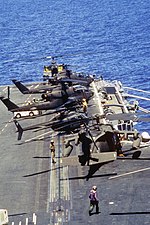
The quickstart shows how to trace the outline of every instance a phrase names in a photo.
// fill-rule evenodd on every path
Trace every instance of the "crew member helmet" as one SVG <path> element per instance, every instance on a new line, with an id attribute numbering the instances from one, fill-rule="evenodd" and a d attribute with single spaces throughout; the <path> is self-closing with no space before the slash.
<path id="1" fill-rule="evenodd" d="M 96 191 L 97 190 L 97 186 L 93 186 L 92 189 Z"/>
<path id="2" fill-rule="evenodd" d="M 53 141 L 55 140 L 51 140 L 51 143 L 55 142 Z"/>
<path id="3" fill-rule="evenodd" d="M 142 142 L 148 142 L 150 139 L 149 133 L 148 132 L 144 132 L 141 134 L 142 138 Z"/>
<path id="4" fill-rule="evenodd" d="M 144 132 L 141 134 L 144 139 L 150 139 L 149 133 L 148 132 Z"/>

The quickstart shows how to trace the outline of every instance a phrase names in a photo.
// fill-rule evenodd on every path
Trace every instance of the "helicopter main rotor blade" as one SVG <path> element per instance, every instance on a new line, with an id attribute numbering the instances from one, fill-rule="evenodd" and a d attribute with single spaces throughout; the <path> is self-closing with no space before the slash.
<path id="1" fill-rule="evenodd" d="M 137 117 L 135 113 L 121 113 L 117 114 L 112 114 L 106 115 L 106 119 L 111 120 L 128 120 L 126 121 L 130 120 L 134 120 L 138 118 Z"/>
<path id="2" fill-rule="evenodd" d="M 135 90 L 136 91 L 145 93 L 150 94 L 150 92 L 148 91 L 143 90 L 130 87 L 123 87 L 123 88 L 131 90 Z"/>
<path id="3" fill-rule="evenodd" d="M 150 98 L 143 97 L 135 95 L 129 94 L 124 94 L 123 96 L 125 97 L 129 97 L 143 100 L 150 101 Z"/>
<path id="4" fill-rule="evenodd" d="M 150 122 L 150 117 L 145 118 L 147 117 L 143 118 L 145 117 L 141 117 L 136 119 L 138 120 L 136 121 L 141 122 Z"/>
<path id="5" fill-rule="evenodd" d="M 132 120 L 134 122 L 150 122 L 150 117 L 138 117 L 138 115 L 138 114 L 137 114 L 133 113 L 123 113 L 119 114 L 114 114 L 106 115 L 106 119 L 111 120 L 120 120 L 127 121 Z M 139 115 L 142 115 L 145 116 L 145 114 L 139 114 Z"/>

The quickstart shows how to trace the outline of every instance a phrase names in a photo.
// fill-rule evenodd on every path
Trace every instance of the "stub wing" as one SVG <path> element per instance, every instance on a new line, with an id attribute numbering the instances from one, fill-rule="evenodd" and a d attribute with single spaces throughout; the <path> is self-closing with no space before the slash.
<path id="1" fill-rule="evenodd" d="M 89 163 L 89 165 L 100 164 L 98 163 L 103 163 L 116 160 L 117 159 L 117 155 L 116 152 L 106 152 L 102 153 L 92 153 L 91 156 Z M 77 156 L 68 156 L 70 157 L 65 157 L 61 158 L 61 164 L 64 166 L 79 166 L 82 164 L 79 161 L 79 157 Z"/>

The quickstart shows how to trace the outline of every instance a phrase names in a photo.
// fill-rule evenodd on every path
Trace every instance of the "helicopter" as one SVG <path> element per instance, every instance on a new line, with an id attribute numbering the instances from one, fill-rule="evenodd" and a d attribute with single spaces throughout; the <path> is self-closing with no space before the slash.
<path id="1" fill-rule="evenodd" d="M 45 101 L 50 101 L 54 99 L 60 98 L 67 99 L 69 97 L 75 97 L 75 98 L 80 100 L 82 98 L 80 97 L 88 99 L 92 97 L 93 96 L 93 92 L 87 87 L 80 85 L 75 85 L 69 86 L 68 84 L 64 83 L 61 84 L 61 89 L 57 88 L 55 89 L 51 92 L 43 93 L 41 96 L 41 98 L 47 100 Z"/>
<path id="2" fill-rule="evenodd" d="M 39 82 L 38 84 L 34 85 L 34 87 L 33 88 L 29 88 L 24 84 L 22 82 L 15 79 L 12 80 L 12 81 L 22 94 L 38 94 L 42 93 L 51 92 L 55 89 L 61 89 L 64 83 L 68 83 L 70 87 L 71 85 L 72 87 L 73 83 L 77 84 L 79 83 L 83 85 L 81 86 L 88 86 L 89 84 L 89 82 L 85 80 L 75 79 L 70 79 L 62 78 L 58 79 L 54 78 L 56 79 L 52 81 L 47 83 L 43 83 Z"/>
<path id="3" fill-rule="evenodd" d="M 27 104 L 23 106 L 19 106 L 12 102 L 9 98 L 5 98 L 2 96 L 1 95 L 0 99 L 5 105 L 8 109 L 8 111 L 15 112 L 27 111 L 31 111 L 31 113 L 35 110 L 50 110 L 55 109 L 59 107 L 70 107 L 80 103 L 84 97 L 85 98 L 88 100 L 93 96 L 93 92 L 85 88 L 83 88 L 80 86 L 70 87 L 66 88 L 66 85 L 62 85 L 63 89 L 64 90 L 56 90 L 50 93 L 42 94 L 42 100 L 38 100 L 37 102 L 34 98 L 32 102 L 28 102 Z"/>
<path id="4" fill-rule="evenodd" d="M 111 126 L 111 121 L 115 120 L 114 126 L 118 126 L 129 125 L 128 123 L 129 119 L 133 121 L 133 114 L 131 118 L 127 112 L 130 110 L 135 112 L 136 108 L 136 105 L 132 107 L 129 105 L 127 108 L 126 102 L 122 100 L 123 95 L 121 89 L 121 87 L 109 85 L 103 80 L 101 79 L 98 85 L 95 85 L 100 87 L 99 91 L 95 97 L 100 102 L 101 108 L 100 117 L 104 112 L 104 123 L 108 120 L 110 124 L 105 124 L 103 123 L 99 124 L 99 130 L 95 133 L 95 129 L 91 132 L 92 128 L 90 126 L 89 121 L 89 117 L 84 120 L 88 123 L 88 128 L 84 125 L 86 127 L 86 131 L 81 139 L 84 140 L 84 139 L 91 144 L 92 150 L 92 154 L 97 154 L 98 158 L 97 164 L 98 163 L 104 161 L 104 160 L 101 154 L 105 154 L 109 153 L 111 157 L 110 158 L 106 156 L 106 161 L 112 160 L 116 159 L 117 154 L 116 151 L 116 147 L 119 148 L 120 139 L 117 143 L 113 142 L 113 138 L 117 139 L 125 134 L 134 137 L 134 131 L 125 132 L 128 130 L 121 130 L 117 131 Z M 18 133 L 21 134 L 21 130 L 23 131 L 33 129 L 39 130 L 40 129 L 51 128 L 55 131 L 66 132 L 72 132 L 72 134 L 77 134 L 81 131 L 80 127 L 81 121 L 84 123 L 78 116 L 76 121 L 72 112 L 72 116 L 68 114 L 65 114 L 66 119 L 61 114 L 62 118 L 56 118 L 52 121 L 50 121 L 46 124 L 37 124 L 33 127 L 23 128 L 16 122 L 16 125 L 18 125 Z M 82 92 L 83 86 L 70 86 L 71 82 L 66 85 L 66 80 L 62 84 L 62 88 L 54 89 L 49 93 L 42 93 L 42 99 L 46 100 L 46 101 L 51 103 L 56 100 L 60 100 L 63 102 L 63 106 L 68 106 L 68 104 L 72 105 L 73 98 L 78 103 L 81 99 L 79 93 Z M 74 78 L 87 81 L 87 76 L 85 76 L 81 73 L 74 73 L 67 68 L 66 66 L 60 65 L 53 61 L 55 59 L 53 58 L 50 66 L 44 69 L 48 76 L 44 78 L 48 80 L 49 83 L 53 84 L 57 84 L 61 81 L 66 78 L 71 81 Z M 81 157 L 75 156 L 78 162 L 85 166 L 88 161 L 86 154 L 82 154 Z M 135 141 L 131 141 L 131 148 L 135 148 L 135 152 L 137 153 L 139 147 L 139 137 L 135 137 Z M 124 112 L 119 118 L 116 112 Z M 93 77 L 88 76 L 89 82 L 93 81 Z M 118 124 L 118 120 L 123 120 L 124 124 Z M 72 158 L 68 157 L 63 160 L 69 160 L 70 164 Z M 90 159 L 90 164 L 97 162 L 91 159 Z M 116 118 L 112 119 L 111 114 L 116 116 Z M 128 139 L 123 142 L 128 144 Z M 111 113 L 110 114 L 109 109 L 113 109 Z M 127 117 L 122 119 L 122 115 Z M 96 107 L 98 101 L 95 101 Z M 73 91 L 76 88 L 77 92 Z M 101 155 L 102 159 L 98 156 Z M 131 125 L 130 128 L 134 128 Z M 126 151 L 131 149 L 125 149 Z M 89 91 L 87 89 L 87 94 Z"/>
<path id="5" fill-rule="evenodd" d="M 48 91 L 51 92 L 54 88 L 54 86 L 49 84 L 50 85 L 46 85 L 46 82 L 45 84 L 41 83 L 43 84 L 38 84 L 38 88 L 37 86 L 32 88 L 29 88 L 19 81 L 15 79 L 12 80 L 12 81 L 20 91 L 22 94 L 35 94 L 44 93 Z"/>
<path id="6" fill-rule="evenodd" d="M 14 120 L 15 125 L 17 129 L 18 135 L 18 140 L 21 140 L 23 132 L 25 131 L 29 131 L 34 130 L 34 132 L 36 132 L 44 129 L 50 129 L 51 133 L 55 132 L 60 132 L 66 135 L 70 135 L 75 138 L 72 140 L 75 141 L 75 139 L 78 139 L 78 144 L 76 143 L 77 146 L 81 141 L 82 143 L 82 148 L 81 146 L 82 152 L 77 156 L 70 156 L 72 149 L 73 151 L 73 147 L 70 143 L 70 141 L 65 145 L 67 150 L 64 151 L 66 151 L 62 158 L 62 161 L 63 165 L 74 165 L 74 160 L 78 164 L 82 166 L 89 165 L 87 166 L 103 163 L 107 163 L 116 160 L 117 155 L 115 151 L 111 149 L 112 146 L 106 149 L 106 147 L 104 152 L 100 152 L 98 144 L 100 142 L 107 141 L 110 143 L 109 139 L 112 137 L 111 132 L 109 132 L 109 127 L 106 132 L 102 132 L 101 134 L 96 136 L 96 139 L 93 135 L 90 130 L 90 127 L 93 127 L 93 122 L 92 123 L 92 125 L 88 124 L 92 121 L 95 121 L 95 116 L 94 115 L 91 119 L 86 115 L 82 113 L 78 113 L 74 114 L 74 112 L 64 111 L 62 111 L 57 115 L 53 117 L 47 122 L 36 124 L 32 126 L 24 127 L 22 127 L 18 121 Z M 88 156 L 88 146 L 93 148 L 92 149 L 92 154 L 91 152 L 89 159 Z M 39 136 L 32 138 L 29 140 L 33 140 L 37 138 Z M 82 128 L 86 128 L 86 132 L 85 133 L 85 129 Z M 40 135 L 40 139 L 41 137 L 43 135 Z M 28 141 L 27 139 L 25 143 Z M 73 164 L 71 163 L 69 162 L 73 162 Z M 71 145 L 71 150 L 70 148 Z"/>
<path id="7" fill-rule="evenodd" d="M 130 156 L 133 160 L 139 158 L 141 154 L 143 149 L 150 146 L 150 136 L 144 132 L 144 134 L 139 134 L 136 130 L 130 131 L 121 131 L 115 130 L 111 123 L 109 124 L 101 124 L 101 131 L 97 132 L 98 133 L 93 133 L 89 125 L 84 124 L 86 129 L 80 130 L 78 134 L 79 136 L 78 138 L 71 136 L 70 139 L 68 137 L 67 141 L 62 159 L 62 166 L 90 166 L 89 174 L 87 176 L 91 176 L 92 171 L 94 167 L 98 169 L 100 165 L 111 162 L 115 160 L 123 158 L 124 160 Z M 80 151 L 78 155 L 71 155 L 72 151 L 80 142 Z M 127 138 L 121 138 L 125 136 Z M 80 141 L 76 141 L 77 138 Z M 87 148 L 89 150 L 87 153 Z"/>
<path id="8" fill-rule="evenodd" d="M 82 73 L 73 72 L 72 70 L 68 69 L 68 66 L 70 65 L 64 64 L 58 64 L 55 60 L 55 58 L 61 57 L 63 56 L 51 56 L 47 58 L 51 58 L 51 62 L 49 66 L 44 66 L 43 79 L 44 81 L 48 80 L 49 82 L 50 83 L 55 84 L 58 80 L 67 79 L 67 82 L 79 82 L 78 80 L 80 80 L 80 83 L 82 82 L 84 83 L 85 81 L 85 85 L 89 85 L 93 80 L 94 82 L 94 78 L 93 76 Z"/>
<path id="9" fill-rule="evenodd" d="M 21 140 L 22 135 L 24 131 L 31 130 L 39 131 L 44 129 L 51 128 L 55 132 L 62 132 L 66 135 L 71 135 L 71 140 L 68 139 L 65 145 L 65 151 L 63 154 L 62 161 L 63 167 L 64 165 L 77 166 L 86 166 L 98 165 L 102 163 L 106 163 L 111 162 L 117 159 L 118 153 L 120 150 L 125 156 L 132 155 L 132 159 L 138 159 L 141 153 L 141 148 L 148 145 L 140 146 L 139 145 L 141 141 L 138 136 L 133 140 L 131 146 L 131 141 L 120 141 L 119 139 L 120 135 L 124 134 L 125 132 L 116 131 L 113 127 L 111 123 L 105 124 L 100 124 L 101 130 L 95 133 L 94 123 L 93 122 L 97 120 L 95 115 L 91 118 L 90 118 L 83 114 L 76 114 L 76 117 L 72 111 L 72 113 L 64 111 L 58 115 L 53 117 L 50 121 L 23 128 L 21 126 L 17 121 L 14 121 L 17 128 L 18 134 L 18 140 Z M 71 156 L 71 153 L 75 146 L 80 145 L 81 150 L 79 154 L 75 156 L 75 155 Z M 135 132 L 128 132 L 128 136 L 134 135 Z M 90 149 L 90 156 L 88 152 L 89 147 Z M 121 149 L 121 143 L 123 147 L 122 152 Z"/>
<path id="10" fill-rule="evenodd" d="M 21 93 L 26 94 L 38 94 L 42 93 L 41 98 L 47 100 L 51 100 L 53 96 L 53 98 L 60 98 L 65 96 L 66 95 L 67 97 L 72 95 L 76 95 L 76 96 L 81 94 L 84 92 L 84 96 L 85 95 L 86 95 L 85 92 L 89 92 L 89 91 L 88 87 L 86 87 L 80 84 L 75 84 L 70 86 L 66 80 L 64 80 L 58 81 L 57 85 L 46 85 L 41 86 L 40 82 L 38 85 L 40 86 L 37 88 L 28 88 L 19 81 L 15 80 L 12 80 L 16 86 L 21 92 Z"/>
<path id="11" fill-rule="evenodd" d="M 66 133 L 75 133 L 79 131 L 80 127 L 80 126 L 84 121 L 84 123 L 88 123 L 89 122 L 89 118 L 84 114 L 83 113 L 79 113 L 75 115 L 74 112 L 71 112 L 67 110 L 62 110 L 62 111 L 52 117 L 49 121 L 41 123 L 38 123 L 34 125 L 26 127 L 23 128 L 17 120 L 14 120 L 14 122 L 17 128 L 18 136 L 18 140 L 21 140 L 22 135 L 24 131 L 33 130 L 36 132 L 40 130 L 47 129 L 51 129 L 56 132 L 58 131 L 60 132 L 62 131 Z"/>

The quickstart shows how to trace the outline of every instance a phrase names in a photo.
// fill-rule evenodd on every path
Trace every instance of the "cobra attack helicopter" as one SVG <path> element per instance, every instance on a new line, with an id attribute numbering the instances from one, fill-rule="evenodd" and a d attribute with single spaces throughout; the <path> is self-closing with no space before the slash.
<path id="1" fill-rule="evenodd" d="M 15 79 L 12 80 L 12 81 L 20 91 L 23 94 L 38 94 L 42 93 L 51 92 L 55 89 L 62 89 L 62 85 L 66 83 L 68 83 L 70 87 L 71 86 L 74 84 L 76 84 L 80 83 L 80 85 L 85 86 L 89 86 L 92 81 L 93 81 L 92 77 L 86 78 L 83 80 L 79 79 L 79 77 L 76 79 L 63 78 L 59 77 L 59 80 L 58 77 L 54 77 L 56 78 L 52 80 L 52 79 L 47 83 L 39 83 L 35 85 L 31 88 L 29 88 L 24 84 L 22 82 Z M 60 74 L 58 75 L 60 76 Z"/>
<path id="2" fill-rule="evenodd" d="M 0 97 L 1 100 L 5 105 L 8 109 L 8 111 L 15 113 L 17 112 L 17 117 L 21 117 L 19 112 L 26 111 L 30 111 L 30 113 L 33 116 L 34 111 L 37 110 L 41 111 L 42 110 L 52 110 L 61 107 L 72 107 L 82 101 L 83 98 L 86 98 L 88 100 L 92 97 L 93 93 L 88 88 L 80 86 L 81 85 L 69 86 L 63 82 L 61 85 L 61 90 L 60 87 L 55 89 L 50 93 L 43 93 L 41 97 L 42 99 L 39 101 L 33 101 L 26 104 L 28 105 L 19 106 L 14 103 L 8 98 Z"/>
<path id="3" fill-rule="evenodd" d="M 29 88 L 28 88 L 23 84 L 19 81 L 15 80 L 12 80 L 13 82 L 20 91 L 21 93 L 26 94 L 38 94 L 42 93 L 41 97 L 42 99 L 51 100 L 52 95 L 53 97 L 54 98 L 60 98 L 66 95 L 67 96 L 75 96 L 79 95 L 84 92 L 85 92 L 85 96 L 83 97 L 86 97 L 86 92 L 90 92 L 89 91 L 88 87 L 83 86 L 83 84 L 87 83 L 86 81 L 80 82 L 80 80 L 76 80 L 76 82 L 77 84 L 68 84 L 68 82 L 65 78 L 65 80 L 60 80 L 54 85 L 46 85 L 41 86 L 41 84 L 35 85 L 39 87 Z M 73 83 L 74 81 L 71 80 L 72 82 Z M 82 83 L 80 84 L 77 83 Z"/>

